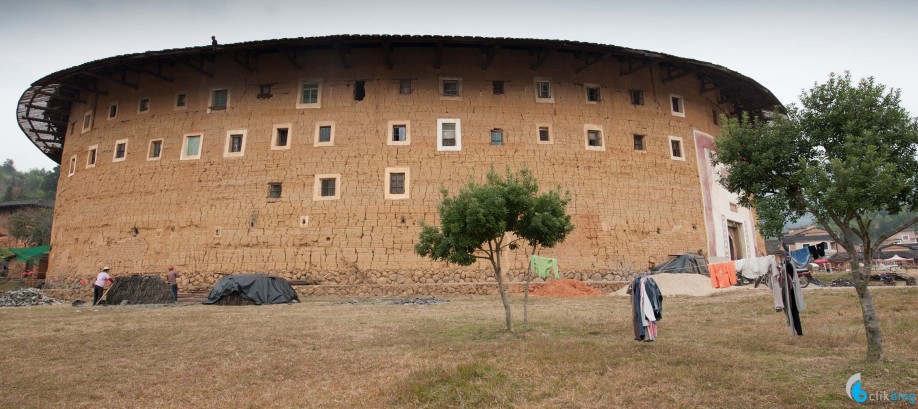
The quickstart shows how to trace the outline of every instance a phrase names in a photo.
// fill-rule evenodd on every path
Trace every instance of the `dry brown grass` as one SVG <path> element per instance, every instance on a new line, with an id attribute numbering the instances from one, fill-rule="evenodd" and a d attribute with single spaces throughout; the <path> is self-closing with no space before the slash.
<path id="1" fill-rule="evenodd" d="M 633 342 L 627 298 L 614 296 L 573 299 L 535 298 L 530 306 L 530 328 L 511 335 L 503 331 L 502 307 L 497 297 L 453 298 L 451 303 L 423 306 L 398 306 L 379 303 L 339 304 L 332 298 L 310 299 L 299 305 L 225 307 L 220 306 L 75 308 L 68 306 L 0 309 L 0 336 L 5 347 L 0 353 L 0 406 L 8 408 L 55 407 L 67 408 L 340 407 L 509 407 L 534 408 L 687 407 L 857 407 L 844 393 L 845 382 L 852 373 L 862 372 L 865 389 L 918 392 L 918 289 L 898 287 L 873 290 L 886 340 L 886 361 L 880 364 L 864 364 L 865 337 L 853 289 L 806 291 L 809 310 L 802 315 L 805 337 L 790 337 L 782 315 L 772 311 L 766 291 L 741 291 L 705 298 L 666 298 L 658 342 Z M 518 323 L 521 310 L 520 297 L 512 298 Z"/>

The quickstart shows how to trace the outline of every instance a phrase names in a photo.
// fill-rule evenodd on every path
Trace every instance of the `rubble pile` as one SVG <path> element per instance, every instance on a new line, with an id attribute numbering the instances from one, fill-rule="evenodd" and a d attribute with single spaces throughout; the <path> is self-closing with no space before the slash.
<path id="1" fill-rule="evenodd" d="M 394 305 L 427 305 L 443 303 L 447 303 L 450 301 L 434 297 L 419 297 L 417 298 L 405 299 L 393 300 L 390 302 Z"/>
<path id="2" fill-rule="evenodd" d="M 59 304 L 60 300 L 45 296 L 41 290 L 33 288 L 25 288 L 21 289 L 15 290 L 0 295 L 0 307 L 12 307 L 27 306 L 44 305 Z"/>
<path id="3" fill-rule="evenodd" d="M 126 302 L 129 304 L 162 304 L 174 302 L 171 286 L 158 276 L 142 275 L 131 275 L 133 276 L 117 277 L 108 292 L 106 298 L 106 304 L 111 305 L 117 305 Z"/>

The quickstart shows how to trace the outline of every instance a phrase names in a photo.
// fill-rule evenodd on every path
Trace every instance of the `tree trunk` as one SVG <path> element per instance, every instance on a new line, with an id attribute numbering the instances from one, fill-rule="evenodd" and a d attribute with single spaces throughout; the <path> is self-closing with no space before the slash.
<path id="1" fill-rule="evenodd" d="M 501 267 L 501 252 L 499 246 L 494 252 L 495 256 L 495 260 L 492 260 L 498 285 L 499 291 L 505 312 L 507 331 L 512 332 L 513 331 L 511 310 L 508 297 L 504 286 Z"/>
<path id="2" fill-rule="evenodd" d="M 883 349 L 883 342 L 881 329 L 879 325 L 878 318 L 868 288 L 873 252 L 866 248 L 863 253 L 865 266 L 862 268 L 856 258 L 852 256 L 853 262 L 857 267 L 852 270 L 852 279 L 860 302 L 867 340 L 867 362 L 877 362 L 882 359 Z"/>
<path id="3" fill-rule="evenodd" d="M 524 326 L 528 326 L 528 300 L 532 269 L 531 260 L 527 268 L 526 279 L 524 291 Z M 531 256 L 535 254 L 537 246 L 538 245 L 534 243 Z"/>

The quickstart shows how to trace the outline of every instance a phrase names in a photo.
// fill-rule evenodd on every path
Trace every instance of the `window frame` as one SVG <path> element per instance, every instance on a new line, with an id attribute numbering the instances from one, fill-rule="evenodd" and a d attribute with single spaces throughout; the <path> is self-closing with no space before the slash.
<path id="1" fill-rule="evenodd" d="M 70 157 L 69 164 L 68 177 L 72 177 L 76 172 L 76 168 L 77 156 L 78 155 L 74 154 Z"/>
<path id="2" fill-rule="evenodd" d="M 463 82 L 461 77 L 439 77 L 438 85 L 438 92 L 440 100 L 462 100 L 463 90 Z M 447 81 L 454 81 L 457 83 L 456 88 L 456 95 L 447 95 L 444 93 L 445 89 L 444 86 Z"/>
<path id="3" fill-rule="evenodd" d="M 553 144 L 554 140 L 552 126 L 549 124 L 536 124 L 536 140 L 537 144 Z M 547 129 L 548 135 L 548 140 L 544 141 L 541 138 L 541 131 L 543 128 Z"/>
<path id="4" fill-rule="evenodd" d="M 213 87 L 210 89 L 209 98 L 207 109 L 207 113 L 220 112 L 225 112 L 229 110 L 231 105 L 231 91 L 229 87 Z M 214 107 L 214 97 L 216 91 L 226 90 L 226 103 L 224 107 Z"/>
<path id="5" fill-rule="evenodd" d="M 506 135 L 505 131 L 501 128 L 492 128 L 489 132 L 489 146 L 506 146 Z M 495 145 L 494 140 L 494 136 L 495 132 L 499 133 L 500 137 L 500 143 Z"/>
<path id="6" fill-rule="evenodd" d="M 589 104 L 597 104 L 603 101 L 602 96 L 601 85 L 594 83 L 586 83 L 584 84 L 586 103 Z M 596 89 L 596 100 L 590 100 L 590 91 Z"/>
<path id="7" fill-rule="evenodd" d="M 400 95 L 411 95 L 413 92 L 412 79 L 399 79 L 398 89 Z"/>
<path id="8" fill-rule="evenodd" d="M 492 95 L 505 95 L 506 93 L 506 85 L 507 81 L 501 80 L 492 80 Z"/>
<path id="9" fill-rule="evenodd" d="M 183 110 L 187 110 L 188 106 L 188 95 L 189 95 L 187 91 L 180 91 L 175 94 L 175 97 L 173 101 L 173 109 L 177 111 Z M 184 95 L 185 97 L 185 104 L 181 106 L 178 105 L 180 95 L 181 96 Z"/>
<path id="10" fill-rule="evenodd" d="M 315 174 L 314 179 L 313 200 L 316 201 L 339 200 L 341 196 L 341 176 L 340 172 L 335 174 Z M 335 179 L 335 195 L 331 196 L 322 196 L 322 179 Z"/>
<path id="11" fill-rule="evenodd" d="M 98 162 L 98 144 L 96 144 L 88 147 L 86 151 L 87 153 L 87 158 L 86 163 L 84 168 L 87 169 L 94 168 Z M 90 159 L 94 159 L 92 163 L 90 163 Z"/>
<path id="12" fill-rule="evenodd" d="M 584 145 L 586 150 L 595 151 L 605 151 L 606 149 L 605 134 L 601 125 L 591 124 L 585 124 L 583 127 Z M 589 143 L 589 136 L 590 132 L 598 132 L 599 136 L 599 146 L 591 146 Z"/>
<path id="13" fill-rule="evenodd" d="M 638 134 L 634 133 L 636 134 L 632 134 L 633 138 L 633 151 L 641 153 L 647 153 L 647 134 Z M 637 144 L 638 141 L 640 141 L 640 149 L 638 149 Z"/>
<path id="14" fill-rule="evenodd" d="M 268 185 L 267 199 L 270 201 L 276 201 L 282 199 L 283 195 L 283 189 L 282 182 L 269 182 Z M 277 196 L 272 196 L 273 189 L 276 185 L 277 189 Z"/>
<path id="15" fill-rule="evenodd" d="M 271 145 L 270 150 L 288 150 L 291 148 L 293 132 L 291 131 L 293 130 L 292 123 L 285 123 L 283 124 L 274 124 L 272 127 Z M 286 145 L 278 145 L 279 137 L 279 129 L 287 129 Z"/>
<path id="16" fill-rule="evenodd" d="M 126 138 L 124 139 L 120 139 L 115 141 L 113 153 L 113 157 L 112 162 L 121 162 L 125 160 L 127 156 L 128 152 L 127 153 L 128 145 L 128 139 Z M 123 156 L 119 158 L 118 156 L 118 146 L 122 144 L 124 145 Z"/>
<path id="17" fill-rule="evenodd" d="M 163 155 L 163 148 L 164 140 L 161 138 L 157 139 L 151 139 L 148 143 L 148 152 L 146 160 L 149 161 L 157 161 L 161 159 Z M 156 142 L 159 142 L 160 151 L 158 156 L 152 156 L 153 151 L 153 147 Z"/>
<path id="18" fill-rule="evenodd" d="M 180 155 L 180 160 L 197 160 L 201 159 L 203 151 L 203 142 L 204 132 L 194 132 L 190 133 L 183 134 L 183 141 L 181 150 Z M 197 136 L 199 138 L 198 149 L 196 155 L 188 155 L 187 150 L 189 138 Z"/>
<path id="19" fill-rule="evenodd" d="M 680 95 L 674 94 L 670 94 L 670 98 L 669 103 L 671 110 L 672 116 L 685 117 L 685 102 L 684 98 Z M 673 103 L 673 102 L 678 101 L 679 111 L 676 110 Z"/>
<path id="20" fill-rule="evenodd" d="M 137 114 L 145 114 L 150 113 L 151 109 L 151 104 L 152 102 L 150 97 L 142 97 L 138 99 Z M 146 109 L 143 109 L 144 105 L 144 101 L 146 101 Z"/>
<path id="21" fill-rule="evenodd" d="M 81 130 L 81 134 L 88 132 L 92 129 L 94 117 L 92 108 L 84 113 L 82 117 Z M 88 116 L 88 121 L 87 119 Z"/>
<path id="22" fill-rule="evenodd" d="M 686 147 L 684 141 L 682 137 L 674 136 L 670 135 L 668 138 L 668 151 L 670 155 L 670 159 L 675 160 L 686 161 Z M 672 146 L 673 141 L 679 142 L 680 152 L 681 156 L 674 156 Z"/>
<path id="23" fill-rule="evenodd" d="M 401 200 L 410 199 L 411 184 L 410 181 L 410 167 L 386 167 L 384 174 L 384 200 Z M 405 177 L 404 184 L 404 193 L 399 194 L 397 193 L 391 193 L 391 174 L 403 173 Z"/>
<path id="24" fill-rule="evenodd" d="M 387 137 L 387 145 L 396 146 L 406 146 L 411 144 L 410 121 L 406 120 L 389 120 L 387 123 L 387 129 L 386 133 Z M 394 127 L 398 125 L 405 125 L 405 141 L 393 141 L 394 133 Z"/>
<path id="25" fill-rule="evenodd" d="M 461 134 L 461 121 L 457 118 L 437 118 L 437 151 L 462 151 Z M 455 136 L 456 142 L 455 146 L 443 146 L 443 124 L 451 123 L 455 124 Z"/>
<path id="26" fill-rule="evenodd" d="M 245 153 L 247 142 L 247 129 L 237 129 L 233 130 L 226 131 L 226 136 L 224 148 L 224 158 L 243 157 Z M 240 151 L 236 152 L 231 152 L 232 142 L 232 137 L 237 135 L 241 135 Z"/>
<path id="27" fill-rule="evenodd" d="M 643 90 L 631 89 L 629 92 L 631 105 L 636 106 L 644 106 L 645 104 L 645 94 Z M 640 101 L 638 102 L 640 103 L 635 103 L 635 95 L 639 96 Z"/>
<path id="28" fill-rule="evenodd" d="M 109 104 L 107 115 L 107 120 L 112 120 L 116 119 L 120 109 L 118 100 Z M 113 116 L 111 111 L 112 111 L 113 106 L 115 109 L 115 113 Z"/>
<path id="29" fill-rule="evenodd" d="M 336 130 L 335 121 L 317 121 L 315 124 L 314 147 L 323 147 L 334 146 Z M 320 137 L 321 127 L 330 127 L 330 134 L 329 141 L 321 142 Z"/>
<path id="30" fill-rule="evenodd" d="M 550 77 L 534 77 L 533 80 L 535 95 L 535 99 L 537 103 L 555 103 L 555 94 L 553 85 Z M 548 84 L 548 89 L 549 97 L 540 97 L 540 83 L 544 83 Z"/>
<path id="31" fill-rule="evenodd" d="M 322 79 L 314 78 L 302 78 L 298 83 L 295 94 L 296 102 L 296 109 L 316 109 L 321 108 L 324 84 Z M 316 102 L 303 103 L 303 95 L 304 85 L 316 83 Z"/>

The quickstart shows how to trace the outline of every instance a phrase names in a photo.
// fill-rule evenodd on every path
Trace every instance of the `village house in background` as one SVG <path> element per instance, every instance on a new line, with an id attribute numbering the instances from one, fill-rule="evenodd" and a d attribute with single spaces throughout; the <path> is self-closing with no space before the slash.
<path id="1" fill-rule="evenodd" d="M 756 230 L 756 216 L 719 185 L 710 158 L 722 116 L 783 108 L 771 92 L 743 74 L 708 62 L 609 45 L 556 40 L 436 36 L 346 35 L 261 41 L 158 51 L 106 58 L 47 75 L 25 91 L 18 104 L 19 123 L 27 138 L 61 166 L 53 230 L 49 280 L 74 280 L 107 264 L 116 274 L 161 273 L 170 263 L 183 272 L 183 289 L 209 289 L 222 274 L 257 271 L 318 285 L 303 291 L 401 293 L 411 286 L 428 286 L 426 292 L 476 292 L 494 280 L 485 264 L 462 268 L 425 260 L 412 252 L 423 222 L 436 225 L 442 187 L 454 192 L 471 180 L 482 181 L 491 165 L 499 172 L 528 166 L 543 188 L 558 186 L 572 195 L 569 210 L 576 228 L 565 242 L 541 255 L 556 258 L 566 277 L 595 281 L 621 281 L 678 253 L 702 254 L 714 262 L 765 254 L 764 242 Z M 511 281 L 519 281 L 528 263 L 524 250 L 503 257 Z"/>
<path id="2" fill-rule="evenodd" d="M 31 244 L 21 239 L 13 238 L 9 236 L 8 224 L 10 216 L 15 213 L 21 211 L 36 213 L 40 209 L 52 209 L 54 205 L 53 201 L 42 199 L 27 199 L 25 200 L 18 200 L 14 201 L 0 202 L 0 248 L 8 248 L 25 247 Z"/>
<path id="3" fill-rule="evenodd" d="M 790 251 L 816 245 L 822 242 L 827 243 L 826 256 L 821 260 L 828 260 L 833 269 L 848 268 L 850 259 L 849 255 L 841 245 L 833 241 L 827 231 L 814 224 L 797 228 L 790 229 L 782 239 L 783 242 L 788 244 Z M 879 249 L 873 264 L 914 266 L 918 260 L 918 226 L 914 226 L 898 232 L 883 242 Z M 857 254 L 859 261 L 863 262 L 861 254 Z"/>

